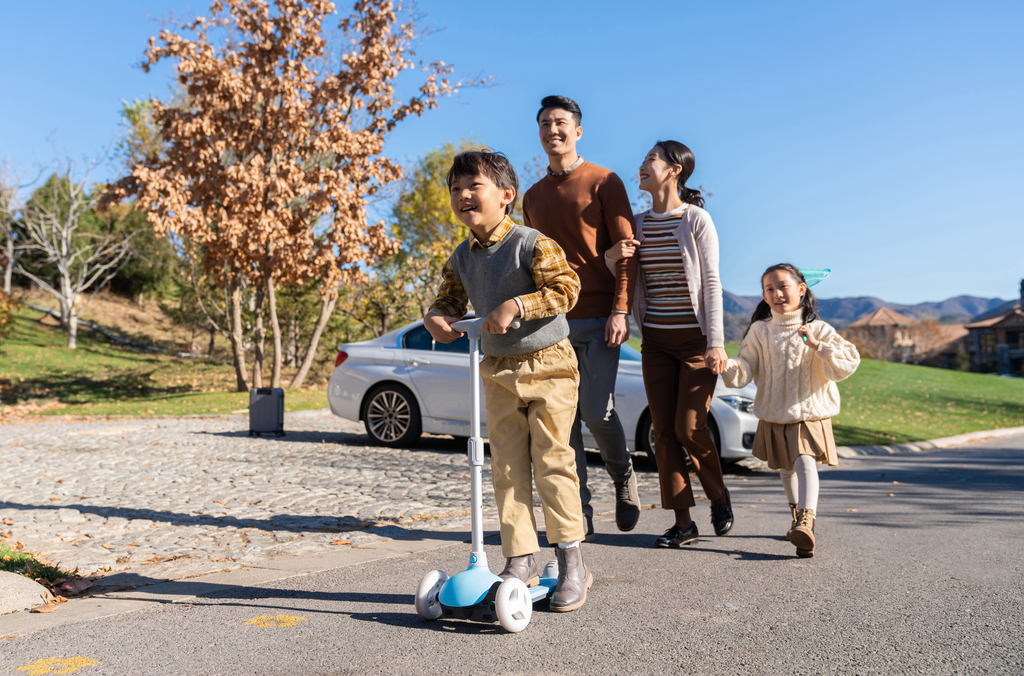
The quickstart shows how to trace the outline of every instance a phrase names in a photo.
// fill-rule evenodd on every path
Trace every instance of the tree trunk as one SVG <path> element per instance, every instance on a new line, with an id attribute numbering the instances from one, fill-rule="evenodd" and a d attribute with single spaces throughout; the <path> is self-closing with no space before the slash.
<path id="1" fill-rule="evenodd" d="M 320 314 L 312 334 L 302 363 L 298 371 L 289 385 L 290 389 L 297 389 L 301 387 L 312 365 L 321 335 L 336 305 L 338 296 L 336 291 L 332 291 L 328 298 L 323 301 Z"/>
<path id="2" fill-rule="evenodd" d="M 4 272 L 3 292 L 9 296 L 11 293 L 11 287 L 14 264 L 14 242 L 12 234 L 8 231 L 5 241 L 5 252 L 6 262 Z"/>
<path id="3" fill-rule="evenodd" d="M 209 331 L 209 341 L 207 353 L 208 357 L 213 357 L 215 346 L 215 341 L 217 333 L 216 327 L 210 326 Z"/>
<path id="4" fill-rule="evenodd" d="M 257 289 L 255 301 L 255 324 L 254 347 L 254 362 L 252 383 L 254 388 L 263 388 L 262 372 L 264 359 L 264 351 L 265 329 L 263 319 L 263 315 L 264 289 L 261 287 Z"/>
<path id="5" fill-rule="evenodd" d="M 271 388 L 279 388 L 281 383 L 282 355 L 282 346 L 281 331 L 276 306 L 276 294 L 274 281 L 272 273 L 268 272 L 266 276 L 266 290 L 268 302 L 268 311 L 273 340 L 273 359 L 271 381 Z"/>
<path id="6" fill-rule="evenodd" d="M 229 336 L 233 353 L 233 358 L 236 375 L 236 387 L 238 392 L 245 392 L 249 389 L 246 381 L 245 368 L 245 359 L 243 339 L 242 314 L 241 281 L 239 276 L 235 273 L 232 277 L 230 284 L 230 304 L 231 308 L 230 321 L 230 332 Z"/>
<path id="7" fill-rule="evenodd" d="M 68 333 L 67 346 L 70 349 L 76 349 L 77 345 L 77 340 L 78 318 L 76 313 L 72 312 L 68 318 L 67 335 Z"/>

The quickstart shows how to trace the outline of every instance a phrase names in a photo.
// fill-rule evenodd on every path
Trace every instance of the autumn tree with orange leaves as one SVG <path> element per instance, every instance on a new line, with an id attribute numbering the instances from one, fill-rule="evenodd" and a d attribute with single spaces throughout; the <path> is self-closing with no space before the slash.
<path id="1" fill-rule="evenodd" d="M 343 52 L 332 58 L 337 45 L 326 36 L 323 23 L 334 20 L 335 5 L 325 0 L 213 0 L 208 15 L 153 37 L 142 65 L 145 70 L 164 60 L 174 61 L 186 104 L 171 107 L 152 100 L 152 115 L 166 145 L 165 153 L 144 158 L 108 189 L 108 202 L 134 195 L 158 234 L 176 233 L 202 248 L 204 270 L 223 279 L 230 291 L 230 335 L 238 390 L 247 390 L 241 287 L 247 283 L 256 290 L 257 330 L 253 386 L 261 386 L 263 306 L 273 336 L 272 387 L 279 387 L 281 375 L 281 333 L 276 310 L 276 288 L 318 281 L 322 310 L 291 388 L 300 386 L 310 369 L 321 333 L 334 307 L 339 286 L 366 281 L 362 268 L 398 250 L 382 223 L 367 224 L 366 202 L 384 185 L 401 177 L 401 168 L 381 155 L 385 138 L 401 120 L 436 107 L 440 97 L 454 93 L 459 85 L 448 82 L 452 67 L 443 63 L 419 64 L 410 46 L 418 34 L 413 21 L 399 22 L 400 6 L 389 0 L 358 0 L 347 17 L 337 19 Z M 404 103 L 397 97 L 394 81 L 404 71 L 417 67 L 425 73 L 416 95 Z"/>

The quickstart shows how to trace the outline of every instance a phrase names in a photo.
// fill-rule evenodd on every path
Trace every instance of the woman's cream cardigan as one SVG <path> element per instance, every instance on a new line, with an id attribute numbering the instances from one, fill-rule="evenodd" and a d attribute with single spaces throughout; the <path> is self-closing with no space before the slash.
<path id="1" fill-rule="evenodd" d="M 743 387 L 753 379 L 757 386 L 753 410 L 754 415 L 767 422 L 783 424 L 834 417 L 840 410 L 840 397 L 835 382 L 845 379 L 855 371 L 860 361 L 857 348 L 837 334 L 833 327 L 819 319 L 808 324 L 812 335 L 820 342 L 817 350 L 808 347 L 797 332 L 802 323 L 802 309 L 791 313 L 781 314 L 773 310 L 771 321 L 754 321 L 742 343 L 738 358 L 730 358 L 723 374 L 724 384 L 731 388 Z"/>
<path id="2" fill-rule="evenodd" d="M 679 241 L 691 301 L 698 323 L 707 339 L 708 347 L 724 347 L 724 323 L 721 282 L 719 276 L 719 247 L 717 233 L 710 215 L 701 207 L 685 204 L 663 215 L 674 215 L 682 213 L 682 222 L 676 234 Z M 646 288 L 642 278 L 635 283 L 633 310 L 634 319 L 641 332 L 646 311 Z M 643 242 L 643 220 L 653 210 L 648 210 L 634 215 L 636 240 Z M 615 261 L 610 260 L 606 255 L 605 260 L 614 274 Z M 638 265 L 638 276 L 643 273 Z"/>

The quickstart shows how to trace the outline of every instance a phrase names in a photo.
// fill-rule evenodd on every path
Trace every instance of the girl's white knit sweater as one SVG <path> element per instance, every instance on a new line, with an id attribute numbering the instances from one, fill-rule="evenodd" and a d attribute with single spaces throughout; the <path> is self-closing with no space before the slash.
<path id="1" fill-rule="evenodd" d="M 728 387 L 739 388 L 753 380 L 757 384 L 753 413 L 761 420 L 782 424 L 835 417 L 840 412 L 840 395 L 834 381 L 844 380 L 855 371 L 861 360 L 856 347 L 838 335 L 834 328 L 824 321 L 816 320 L 809 324 L 812 335 L 821 343 L 816 351 L 807 346 L 797 332 L 802 323 L 802 309 L 784 315 L 773 310 L 771 321 L 754 321 L 742 343 L 738 358 L 729 359 L 722 378 Z"/>

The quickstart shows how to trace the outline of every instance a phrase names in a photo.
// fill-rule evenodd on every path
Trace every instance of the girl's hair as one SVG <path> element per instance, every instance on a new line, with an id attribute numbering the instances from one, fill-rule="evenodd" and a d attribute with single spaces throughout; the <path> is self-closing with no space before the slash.
<path id="1" fill-rule="evenodd" d="M 695 158 L 693 152 L 685 145 L 679 142 L 669 140 L 656 142 L 655 146 L 661 149 L 669 163 L 681 165 L 682 170 L 677 179 L 677 189 L 680 197 L 684 202 L 704 208 L 705 202 L 699 190 L 689 188 L 685 184 L 694 171 L 695 165 Z"/>
<path id="2" fill-rule="evenodd" d="M 453 157 L 453 163 L 446 177 L 447 185 L 450 191 L 453 182 L 458 178 L 482 175 L 488 177 L 500 190 L 513 189 L 515 193 L 513 200 L 505 208 L 506 216 L 512 213 L 518 198 L 519 182 L 515 171 L 507 157 L 502 152 L 493 152 L 486 148 L 461 151 Z"/>
<path id="3" fill-rule="evenodd" d="M 815 297 L 808 286 L 798 306 L 802 309 L 802 323 L 807 324 L 818 318 L 819 313 Z M 785 262 L 768 267 L 762 275 L 762 288 L 764 277 L 772 272 L 781 271 L 787 272 L 799 283 L 808 284 L 802 272 L 796 267 Z M 750 324 L 760 321 L 769 321 L 772 315 L 770 306 L 762 299 L 758 304 L 752 315 Z"/>

